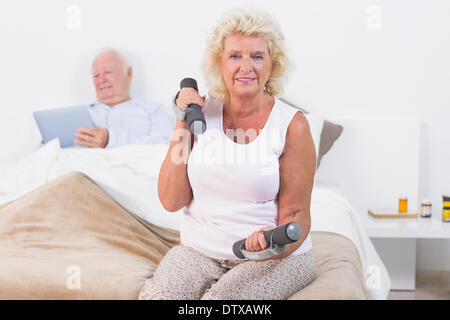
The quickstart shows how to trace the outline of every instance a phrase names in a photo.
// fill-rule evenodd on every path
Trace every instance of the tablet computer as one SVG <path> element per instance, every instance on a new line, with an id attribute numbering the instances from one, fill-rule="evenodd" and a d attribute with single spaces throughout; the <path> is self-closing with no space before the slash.
<path id="1" fill-rule="evenodd" d="M 77 138 L 73 135 L 77 131 L 78 127 L 87 127 L 93 129 L 95 129 L 94 123 L 91 117 L 87 105 L 80 106 L 76 106 L 53 109 L 42 110 L 32 112 L 41 134 L 44 144 L 55 138 L 59 138 L 61 148 L 71 147 L 75 145 L 74 140 Z"/>

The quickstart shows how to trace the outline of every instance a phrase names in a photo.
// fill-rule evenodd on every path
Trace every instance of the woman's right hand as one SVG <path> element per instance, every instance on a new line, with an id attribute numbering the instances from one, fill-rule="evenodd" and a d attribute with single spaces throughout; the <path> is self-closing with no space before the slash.
<path id="1" fill-rule="evenodd" d="M 186 87 L 181 89 L 175 102 L 178 107 L 182 110 L 184 110 L 188 105 L 192 104 L 196 104 L 203 108 L 205 102 L 206 96 L 201 97 L 197 90 L 196 90 L 192 88 Z"/>

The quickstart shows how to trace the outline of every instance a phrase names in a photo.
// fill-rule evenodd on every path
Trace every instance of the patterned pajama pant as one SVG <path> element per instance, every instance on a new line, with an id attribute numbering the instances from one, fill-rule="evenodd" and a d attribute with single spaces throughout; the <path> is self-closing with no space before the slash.
<path id="1" fill-rule="evenodd" d="M 193 249 L 180 245 L 171 249 L 162 260 L 155 272 L 153 277 L 146 281 L 139 295 L 139 299 L 195 300 L 199 299 L 212 300 L 249 300 L 286 299 L 312 282 L 316 277 L 316 267 L 312 258 L 311 250 L 303 254 L 282 259 L 273 259 L 265 261 L 224 260 L 212 259 Z"/>

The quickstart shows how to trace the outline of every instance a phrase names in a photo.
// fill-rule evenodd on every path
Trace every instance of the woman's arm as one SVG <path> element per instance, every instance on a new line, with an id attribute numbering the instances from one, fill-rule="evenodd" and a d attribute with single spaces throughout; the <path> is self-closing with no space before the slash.
<path id="1" fill-rule="evenodd" d="M 299 240 L 294 243 L 286 245 L 286 251 L 272 258 L 280 259 L 288 256 L 299 248 L 309 233 L 311 224 L 310 211 L 310 203 L 316 165 L 316 155 L 314 143 L 312 139 L 308 122 L 302 113 L 298 112 L 294 117 L 287 130 L 285 146 L 279 161 L 280 165 L 280 180 L 278 222 L 278 226 L 293 222 L 297 223 L 301 229 L 301 236 Z M 264 229 L 260 229 L 247 238 L 246 245 L 247 250 L 252 251 L 259 251 L 267 248 L 268 244 L 261 232 Z"/>
<path id="2" fill-rule="evenodd" d="M 163 206 L 167 211 L 174 212 L 179 210 L 191 202 L 193 195 L 192 190 L 188 179 L 187 170 L 187 162 L 193 143 L 193 137 L 188 128 L 188 124 L 177 119 L 177 123 L 175 128 L 169 148 L 160 170 L 158 180 L 158 196 Z M 180 92 L 176 102 L 178 107 L 183 109 L 191 103 L 195 103 L 203 107 L 205 97 L 201 97 L 194 89 L 188 88 L 183 88 Z"/>
<path id="3" fill-rule="evenodd" d="M 279 203 L 279 226 L 292 222 L 296 223 L 300 226 L 302 234 L 299 240 L 286 246 L 286 252 L 277 256 L 277 258 L 282 258 L 286 257 L 299 248 L 309 233 L 311 225 L 310 208 L 311 195 L 313 186 L 316 164 L 316 153 L 310 130 L 309 124 L 303 113 L 297 112 L 288 128 L 285 146 L 280 161 L 280 180 Z"/>
<path id="4" fill-rule="evenodd" d="M 158 196 L 163 206 L 167 211 L 174 212 L 179 210 L 185 206 L 191 201 L 193 197 L 187 174 L 187 160 L 192 147 L 193 138 L 191 133 L 189 131 L 187 124 L 177 119 L 177 124 L 167 153 L 160 170 L 158 180 Z"/>

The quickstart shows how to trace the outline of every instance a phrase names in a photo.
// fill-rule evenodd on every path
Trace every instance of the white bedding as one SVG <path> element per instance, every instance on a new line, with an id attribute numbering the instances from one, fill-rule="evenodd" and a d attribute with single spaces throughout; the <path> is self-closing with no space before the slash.
<path id="1" fill-rule="evenodd" d="M 387 299 L 391 286 L 391 282 L 385 266 L 380 258 L 367 234 L 360 217 L 356 211 L 346 198 L 339 193 L 331 189 L 315 185 L 313 189 L 311 201 L 311 231 L 325 231 L 338 233 L 352 240 L 359 252 L 362 264 L 362 268 L 367 289 L 372 299 L 382 300 Z"/>
<path id="2" fill-rule="evenodd" d="M 181 212 L 169 213 L 161 206 L 157 193 L 157 182 L 159 169 L 167 151 L 169 145 L 132 145 L 109 149 L 93 149 L 79 148 L 61 149 L 57 140 L 53 140 L 35 152 L 16 163 L 0 167 L 0 204 L 15 199 L 49 181 L 60 176 L 73 171 L 79 171 L 89 176 L 119 203 L 127 209 L 152 223 L 165 227 L 179 230 Z M 359 252 L 369 293 L 373 299 L 386 299 L 390 289 L 391 285 L 386 269 L 367 235 L 358 215 L 349 202 L 341 195 L 333 190 L 316 185 L 313 190 L 311 206 L 312 227 L 310 231 L 326 231 L 338 233 L 352 240 Z"/>

